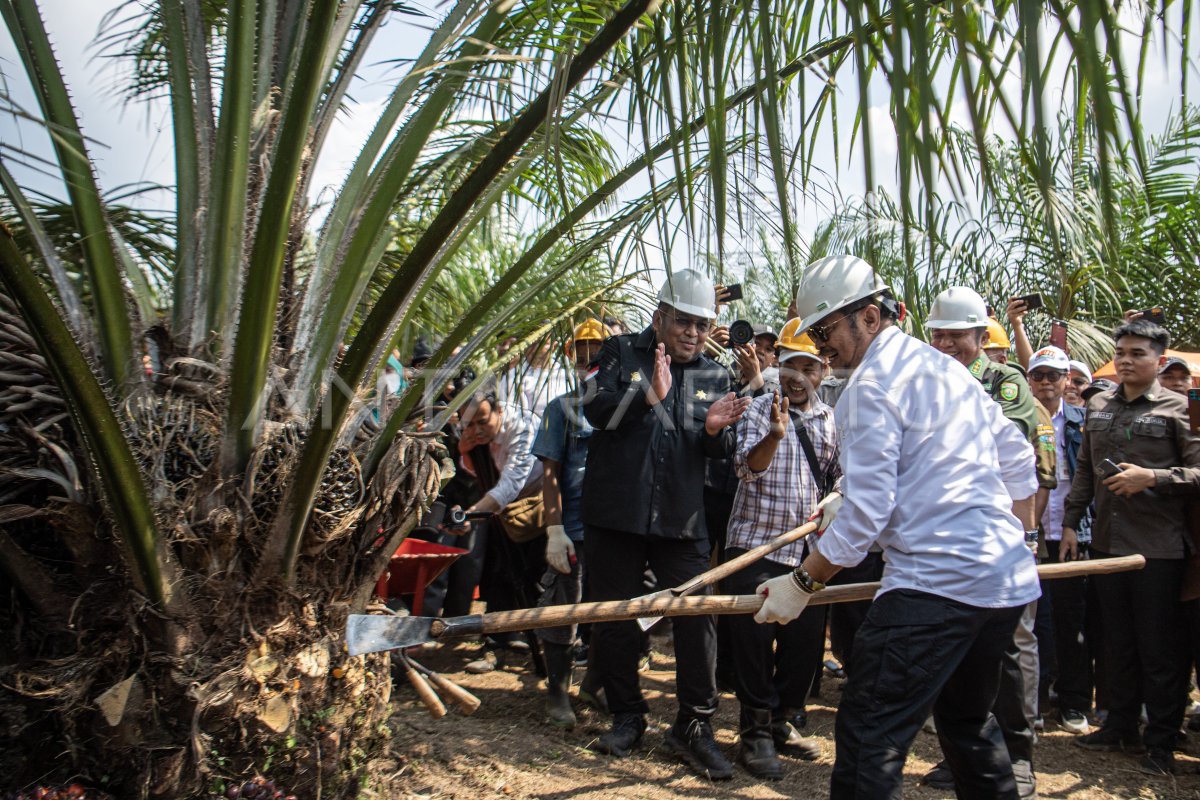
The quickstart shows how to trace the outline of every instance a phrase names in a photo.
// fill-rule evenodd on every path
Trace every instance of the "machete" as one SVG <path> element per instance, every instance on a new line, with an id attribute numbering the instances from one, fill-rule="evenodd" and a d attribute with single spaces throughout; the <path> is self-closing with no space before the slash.
<path id="1" fill-rule="evenodd" d="M 649 616 L 683 616 L 754 613 L 762 606 L 763 598 L 757 595 L 689 597 L 656 597 L 552 606 L 447 618 L 382 615 L 349 615 L 347 627 L 347 643 L 350 656 L 418 645 L 431 641 L 484 634 L 520 631 L 571 624 L 623 621 Z M 1040 565 L 1038 569 L 1040 579 L 1053 579 L 1142 569 L 1145 564 L 1144 556 L 1134 555 L 1114 558 Z M 809 604 L 820 605 L 871 599 L 880 588 L 880 583 L 859 583 L 828 587 L 814 595 Z"/>

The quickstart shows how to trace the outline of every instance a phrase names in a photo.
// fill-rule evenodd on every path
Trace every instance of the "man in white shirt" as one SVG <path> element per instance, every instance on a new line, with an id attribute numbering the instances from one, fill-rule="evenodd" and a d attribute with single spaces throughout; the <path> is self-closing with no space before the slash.
<path id="1" fill-rule="evenodd" d="M 960 798 L 1015 798 L 1017 794 L 1009 757 L 991 709 L 999 682 L 1001 657 L 1012 637 L 1023 607 L 1040 596 L 1036 569 L 1012 506 L 1036 493 L 1032 447 L 972 376 L 951 359 L 894 327 L 904 311 L 868 263 L 850 256 L 821 259 L 807 268 L 796 299 L 803 326 L 833 367 L 853 370 L 836 408 L 845 501 L 834 495 L 821 502 L 824 532 L 815 549 L 794 572 L 770 580 L 758 587 L 765 603 L 755 618 L 765 623 L 794 620 L 837 571 L 858 564 L 874 542 L 881 546 L 886 564 L 881 589 L 855 639 L 855 664 L 844 690 L 836 725 L 836 754 L 830 798 L 900 798 L 904 758 L 931 709 Z"/>

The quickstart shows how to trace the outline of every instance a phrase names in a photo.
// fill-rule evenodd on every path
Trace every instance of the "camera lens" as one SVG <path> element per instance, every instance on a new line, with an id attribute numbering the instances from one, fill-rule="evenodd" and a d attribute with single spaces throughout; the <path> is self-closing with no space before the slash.
<path id="1" fill-rule="evenodd" d="M 754 339 L 754 331 L 751 323 L 744 320 L 737 320 L 729 325 L 729 334 L 730 342 L 735 345 L 744 345 L 750 342 Z"/>

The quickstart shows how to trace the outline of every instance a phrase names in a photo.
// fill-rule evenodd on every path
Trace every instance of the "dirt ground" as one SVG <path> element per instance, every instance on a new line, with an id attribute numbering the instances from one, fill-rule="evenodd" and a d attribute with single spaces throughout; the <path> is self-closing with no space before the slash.
<path id="1" fill-rule="evenodd" d="M 786 776 L 781 782 L 761 782 L 737 767 L 733 780 L 711 784 L 660 751 L 662 736 L 674 719 L 674 664 L 668 647 L 656 639 L 650 668 L 641 677 L 651 708 L 648 730 L 638 750 L 628 759 L 614 759 L 590 752 L 586 747 L 607 729 L 607 716 L 575 702 L 579 723 L 573 731 L 556 730 L 543 720 L 543 686 L 525 658 L 485 676 L 465 673 L 462 667 L 474 657 L 478 643 L 447 644 L 418 655 L 417 660 L 466 687 L 483 701 L 475 716 L 465 716 L 448 702 L 449 714 L 435 721 L 407 685 L 398 688 L 391 757 L 372 765 L 373 782 L 362 796 L 411 800 L 441 798 L 535 798 L 539 800 L 618 798 L 665 800 L 669 798 L 826 798 L 834 753 L 833 722 L 841 681 L 825 675 L 820 698 L 810 701 L 807 735 L 818 737 L 823 754 L 817 763 L 785 758 Z M 1200 760 L 1186 753 L 1177 754 L 1181 774 L 1167 779 L 1142 775 L 1133 756 L 1087 752 L 1071 744 L 1074 737 L 1048 722 L 1036 750 L 1039 797 L 1096 800 L 1103 798 L 1141 798 L 1200 799 Z M 921 732 L 905 767 L 905 797 L 927 800 L 953 795 L 919 786 L 918 780 L 941 756 L 935 736 Z M 714 728 L 718 742 L 732 761 L 736 754 L 737 701 L 725 693 Z M 1200 753 L 1200 741 L 1192 741 L 1188 748 Z"/>

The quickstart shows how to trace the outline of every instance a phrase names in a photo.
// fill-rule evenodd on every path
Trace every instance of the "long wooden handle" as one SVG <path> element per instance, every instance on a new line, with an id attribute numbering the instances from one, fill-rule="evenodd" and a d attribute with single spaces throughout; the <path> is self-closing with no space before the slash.
<path id="1" fill-rule="evenodd" d="M 685 596 L 693 593 L 699 589 L 713 584 L 739 571 L 745 567 L 788 545 L 806 537 L 818 529 L 819 520 L 790 530 L 759 546 L 754 548 L 731 560 L 711 569 L 669 591 L 676 596 Z"/>
<path id="2" fill-rule="evenodd" d="M 481 700 L 469 691 L 436 672 L 430 672 L 427 677 L 444 693 L 451 697 L 465 715 L 472 715 L 481 707 Z"/>
<path id="3" fill-rule="evenodd" d="M 410 665 L 405 664 L 408 679 L 417 693 L 421 701 L 427 708 L 433 718 L 437 719 L 446 715 L 447 709 L 423 675 Z"/>
<path id="4" fill-rule="evenodd" d="M 621 621 L 653 616 L 686 616 L 754 613 L 762 606 L 763 598 L 756 595 L 689 597 L 654 596 L 632 600 L 595 602 L 488 613 L 478 618 L 481 633 L 500 633 L 574 624 Z M 1141 569 L 1146 564 L 1143 556 L 1135 555 L 1113 558 L 1050 564 L 1038 566 L 1039 578 L 1054 579 Z M 830 586 L 812 596 L 811 606 L 871 599 L 881 586 L 878 582 Z"/>

